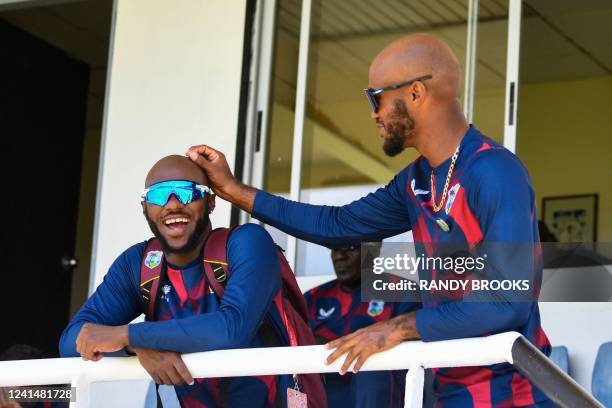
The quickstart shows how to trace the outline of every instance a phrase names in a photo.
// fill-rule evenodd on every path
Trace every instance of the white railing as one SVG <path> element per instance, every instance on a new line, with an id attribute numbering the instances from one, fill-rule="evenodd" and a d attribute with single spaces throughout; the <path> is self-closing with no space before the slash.
<path id="1" fill-rule="evenodd" d="M 422 395 L 424 368 L 474 366 L 495 364 L 504 362 L 513 363 L 512 347 L 520 335 L 514 331 L 485 337 L 424 343 L 420 341 L 406 342 L 390 350 L 371 356 L 360 370 L 365 371 L 408 369 L 405 407 L 422 407 Z M 328 366 L 323 363 L 330 351 L 321 346 L 303 346 L 224 350 L 187 354 L 181 356 L 194 378 L 338 372 L 341 366 L 343 357 Z M 78 358 L 27 360 L 0 362 L 0 386 L 42 385 L 51 384 L 70 384 L 77 389 L 76 401 L 71 407 L 90 407 L 90 383 L 98 381 L 117 381 L 150 379 L 149 375 L 140 365 L 136 357 L 107 357 L 97 362 L 86 362 Z"/>

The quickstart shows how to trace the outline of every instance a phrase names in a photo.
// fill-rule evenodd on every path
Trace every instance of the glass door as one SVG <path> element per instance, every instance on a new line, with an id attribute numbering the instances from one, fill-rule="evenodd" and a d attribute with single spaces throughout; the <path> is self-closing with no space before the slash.
<path id="1" fill-rule="evenodd" d="M 519 116 L 517 138 L 517 153 L 529 170 L 535 190 L 544 232 L 550 241 L 573 242 L 612 241 L 612 169 L 610 162 L 612 147 L 612 126 L 608 120 L 612 103 L 612 24 L 612 3 L 597 0 L 569 1 L 547 0 L 524 0 L 522 4 L 522 20 L 521 27 Z"/>

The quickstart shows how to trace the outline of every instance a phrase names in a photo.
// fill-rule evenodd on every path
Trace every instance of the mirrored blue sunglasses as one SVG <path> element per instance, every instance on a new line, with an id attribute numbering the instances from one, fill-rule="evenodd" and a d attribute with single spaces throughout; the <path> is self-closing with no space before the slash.
<path id="1" fill-rule="evenodd" d="M 204 198 L 206 194 L 214 194 L 210 187 L 203 185 L 196 184 L 195 182 L 182 180 L 170 180 L 168 181 L 160 182 L 152 185 L 143 191 L 141 195 L 141 198 L 148 203 L 160 206 L 165 206 L 172 194 L 185 206 L 195 200 Z"/>

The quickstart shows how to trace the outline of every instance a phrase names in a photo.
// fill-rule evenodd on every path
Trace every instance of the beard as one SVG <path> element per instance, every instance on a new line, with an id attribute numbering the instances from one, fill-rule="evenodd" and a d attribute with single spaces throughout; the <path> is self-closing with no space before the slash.
<path id="1" fill-rule="evenodd" d="M 416 126 L 414 118 L 409 112 L 404 101 L 400 99 L 396 99 L 394 102 L 394 107 L 391 115 L 391 119 L 387 121 L 384 125 L 388 135 L 383 144 L 383 150 L 385 154 L 391 157 L 395 156 L 404 150 L 408 137 L 413 133 Z"/>
<path id="2" fill-rule="evenodd" d="M 144 212 L 145 217 L 150 228 L 154 236 L 159 242 L 162 249 L 165 254 L 184 254 L 189 253 L 196 249 L 201 242 L 201 239 L 206 230 L 209 223 L 209 217 L 206 207 L 204 213 L 202 216 L 196 223 L 194 231 L 190 235 L 186 243 L 181 247 L 175 247 L 171 246 L 159 230 L 156 224 L 150 219 L 146 210 Z"/>

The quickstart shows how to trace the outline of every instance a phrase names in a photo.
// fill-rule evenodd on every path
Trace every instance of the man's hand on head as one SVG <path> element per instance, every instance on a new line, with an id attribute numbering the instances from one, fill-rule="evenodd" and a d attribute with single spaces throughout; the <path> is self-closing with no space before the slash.
<path id="1" fill-rule="evenodd" d="M 232 188 L 239 182 L 233 175 L 224 154 L 209 146 L 205 145 L 197 145 L 191 147 L 187 150 L 186 154 L 190 159 L 204 170 L 215 193 L 225 199 L 224 195 L 231 192 Z"/>
<path id="2" fill-rule="evenodd" d="M 197 145 L 191 147 L 187 150 L 186 154 L 190 159 L 204 170 L 215 193 L 221 198 L 230 202 L 251 214 L 256 193 L 256 189 L 243 184 L 234 177 L 223 153 L 207 145 Z"/>
<path id="3" fill-rule="evenodd" d="M 355 363 L 352 371 L 356 374 L 371 355 L 393 348 L 405 340 L 416 339 L 420 337 L 416 329 L 415 317 L 416 313 L 412 312 L 395 317 L 386 321 L 376 323 L 345 336 L 330 342 L 324 346 L 328 349 L 335 349 L 333 353 L 328 356 L 325 363 L 329 365 L 346 353 L 348 353 L 340 370 L 341 375 L 345 374 L 353 363 Z"/>
<path id="4" fill-rule="evenodd" d="M 118 326 L 108 326 L 90 323 L 85 323 L 82 327 L 76 340 L 76 349 L 80 354 L 83 360 L 99 361 L 103 357 L 101 353 L 106 352 L 113 352 L 121 350 L 129 344 L 128 325 Z"/>
<path id="5" fill-rule="evenodd" d="M 194 380 L 179 354 L 171 351 L 161 351 L 149 349 L 137 348 L 133 350 L 136 354 L 140 363 L 151 376 L 154 381 L 158 384 L 171 385 L 182 385 L 187 384 L 192 385 Z"/>

